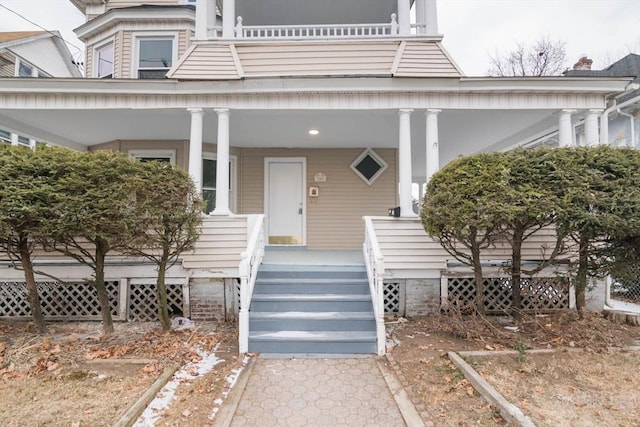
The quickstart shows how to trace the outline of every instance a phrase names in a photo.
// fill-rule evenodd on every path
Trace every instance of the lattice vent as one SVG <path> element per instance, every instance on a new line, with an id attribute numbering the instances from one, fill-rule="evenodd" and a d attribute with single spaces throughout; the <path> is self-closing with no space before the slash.
<path id="1" fill-rule="evenodd" d="M 384 282 L 383 292 L 384 304 L 385 313 L 388 313 L 404 315 L 404 288 L 401 283 L 397 282 Z"/>
<path id="2" fill-rule="evenodd" d="M 158 301 L 155 282 L 150 283 L 131 283 L 129 287 L 128 312 L 128 320 L 133 321 L 153 321 L 158 320 Z M 169 315 L 178 316 L 183 316 L 184 299 L 183 296 L 182 284 L 166 284 L 167 292 L 167 302 Z"/>
<path id="3" fill-rule="evenodd" d="M 569 308 L 569 287 L 566 281 L 556 278 L 523 278 L 521 282 L 522 310 L 549 310 Z M 484 283 L 483 302 L 486 312 L 503 312 L 511 307 L 512 293 L 512 285 L 511 278 L 485 278 Z M 475 279 L 466 277 L 448 278 L 448 299 L 459 307 L 469 307 L 475 303 Z"/>
<path id="4" fill-rule="evenodd" d="M 88 283 L 65 284 L 54 282 L 38 282 L 37 287 L 43 313 L 46 317 L 72 317 L 90 320 L 95 319 L 100 320 L 100 308 L 95 287 Z M 0 317 L 11 317 L 18 318 L 31 316 L 26 286 L 26 282 L 0 282 Z M 119 281 L 106 281 L 106 286 L 111 308 L 111 312 L 114 317 L 118 314 L 119 290 Z"/>

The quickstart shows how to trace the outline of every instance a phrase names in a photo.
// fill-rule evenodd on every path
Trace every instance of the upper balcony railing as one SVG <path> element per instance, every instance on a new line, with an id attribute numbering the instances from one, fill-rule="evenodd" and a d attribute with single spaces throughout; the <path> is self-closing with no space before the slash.
<path id="1" fill-rule="evenodd" d="M 396 14 L 392 14 L 390 23 L 345 24 L 327 25 L 316 25 L 244 26 L 242 17 L 238 17 L 234 29 L 234 38 L 238 40 L 282 40 L 349 39 L 357 38 L 362 39 L 396 37 L 400 37 L 400 29 L 397 21 Z M 223 26 L 214 26 L 208 28 L 207 34 L 209 39 L 222 39 Z M 425 24 L 411 24 L 411 35 L 424 35 Z"/>

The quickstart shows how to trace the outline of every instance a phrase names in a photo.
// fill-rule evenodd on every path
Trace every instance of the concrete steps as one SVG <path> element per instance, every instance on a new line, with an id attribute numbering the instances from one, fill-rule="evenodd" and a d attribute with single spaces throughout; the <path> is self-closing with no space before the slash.
<path id="1" fill-rule="evenodd" d="M 249 352 L 301 354 L 348 354 L 376 352 L 376 330 L 372 304 L 364 266 L 312 266 L 264 265 L 259 271 L 249 314 Z"/>

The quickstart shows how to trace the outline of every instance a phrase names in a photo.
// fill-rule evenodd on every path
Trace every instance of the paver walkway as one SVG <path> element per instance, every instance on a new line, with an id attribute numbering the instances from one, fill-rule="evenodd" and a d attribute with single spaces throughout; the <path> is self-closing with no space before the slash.
<path id="1" fill-rule="evenodd" d="M 257 358 L 245 390 L 230 426 L 288 426 L 330 427 L 382 426 L 386 427 L 405 426 L 402 416 L 376 363 L 373 358 L 337 359 L 269 359 Z"/>

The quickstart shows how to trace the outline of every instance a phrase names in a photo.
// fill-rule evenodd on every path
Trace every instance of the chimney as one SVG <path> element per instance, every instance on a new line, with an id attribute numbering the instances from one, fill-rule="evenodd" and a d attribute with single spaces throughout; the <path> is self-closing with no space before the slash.
<path id="1" fill-rule="evenodd" d="M 586 54 L 581 56 L 579 60 L 573 65 L 573 70 L 591 70 L 591 65 L 592 67 L 593 60 L 589 59 Z"/>

